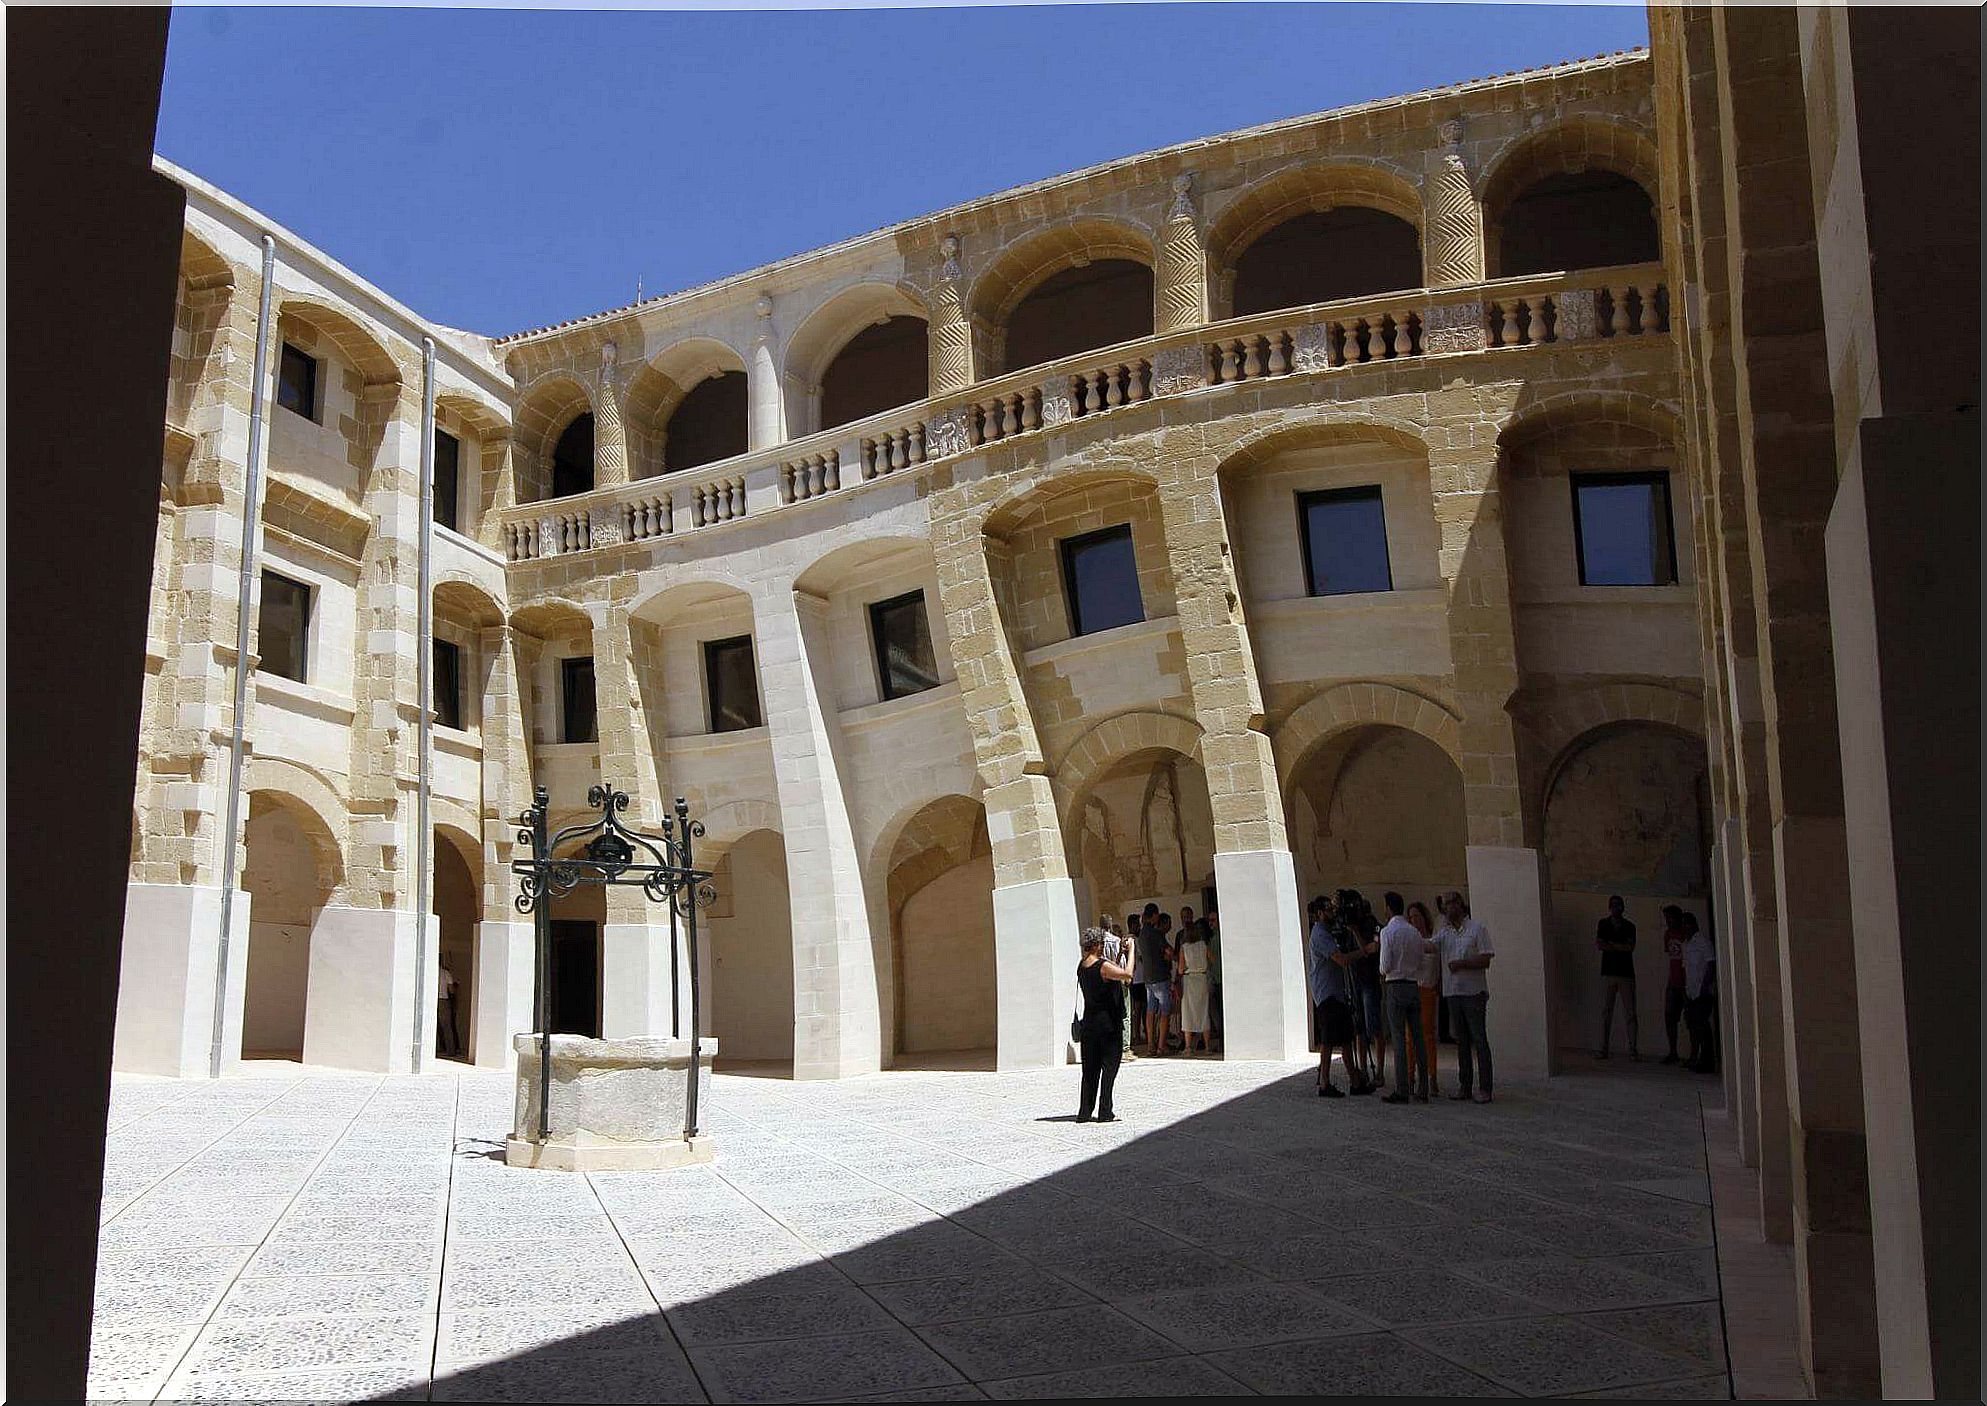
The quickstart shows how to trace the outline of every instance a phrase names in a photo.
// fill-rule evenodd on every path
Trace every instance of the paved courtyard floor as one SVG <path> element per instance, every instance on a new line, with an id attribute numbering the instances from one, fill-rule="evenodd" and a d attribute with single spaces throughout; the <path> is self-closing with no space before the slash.
<path id="1" fill-rule="evenodd" d="M 113 1091 L 92 1366 L 92 1396 L 129 1399 L 663 1401 L 1224 1394 L 1728 1396 L 1728 1375 L 1698 1102 L 1710 1082 L 1650 1066 L 1505 1087 L 1491 1106 L 1317 1099 L 1303 1067 L 1171 1059 L 1127 1065 L 1114 1126 L 1072 1123 L 1077 1071 L 893 1073 L 831 1085 L 720 1075 L 713 1095 L 716 1166 L 659 1173 L 570 1174 L 508 1170 L 498 1158 L 511 1115 L 511 1080 L 477 1071 L 384 1079 L 273 1064 L 215 1083 L 117 1078 Z"/>

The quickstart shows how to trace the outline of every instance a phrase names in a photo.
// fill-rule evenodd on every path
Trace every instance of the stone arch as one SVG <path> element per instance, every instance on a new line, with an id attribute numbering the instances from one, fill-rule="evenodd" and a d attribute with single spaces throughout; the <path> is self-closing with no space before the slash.
<path id="1" fill-rule="evenodd" d="M 998 1039 L 998 989 L 991 844 L 982 800 L 953 792 L 932 798 L 895 818 L 873 852 L 870 875 L 883 892 L 888 924 L 888 978 L 879 970 L 880 994 L 889 1004 L 887 1056 L 911 1056 L 945 1051 L 994 1050 Z"/>
<path id="2" fill-rule="evenodd" d="M 865 281 L 839 291 L 809 314 L 786 342 L 781 378 L 787 394 L 787 421 L 794 438 L 927 398 L 929 391 L 928 312 L 923 301 L 909 284 Z M 824 400 L 826 385 L 845 353 L 862 338 L 900 319 L 924 324 L 926 335 L 914 378 L 878 387 L 877 403 L 868 412 L 836 414 L 834 405 Z M 893 400 L 884 392 L 895 386 L 905 393 Z"/>
<path id="3" fill-rule="evenodd" d="M 1485 237 L 1486 272 L 1492 278 L 1545 270 L 1504 266 L 1511 261 L 1529 262 L 1518 249 L 1504 249 L 1503 226 L 1517 201 L 1542 182 L 1588 174 L 1612 175 L 1633 184 L 1647 201 L 1648 235 L 1656 234 L 1656 213 L 1661 207 L 1658 160 L 1654 140 L 1647 131 L 1613 119 L 1585 115 L 1565 118 L 1512 139 L 1487 164 L 1479 187 Z M 1597 256 L 1600 264 L 1652 261 L 1660 257 L 1660 243 L 1653 249 L 1640 249 L 1635 257 Z M 1608 230 L 1600 230 L 1600 241 L 1587 240 L 1596 249 L 1609 249 Z M 1568 266 L 1595 266 L 1596 258 L 1579 258 Z"/>
<path id="4" fill-rule="evenodd" d="M 1345 206 L 1369 208 L 1400 218 L 1420 230 L 1422 222 L 1422 198 L 1416 181 L 1388 163 L 1334 160 L 1309 163 L 1284 169 L 1249 186 L 1210 224 L 1207 239 L 1210 254 L 1221 264 L 1231 263 L 1262 235 L 1294 215 Z"/>
<path id="5" fill-rule="evenodd" d="M 544 373 L 520 390 L 513 414 L 515 428 L 514 501 L 521 504 L 545 501 L 552 492 L 552 454 L 561 434 L 581 416 L 595 413 L 593 390 L 571 371 L 555 370 Z"/>
<path id="6" fill-rule="evenodd" d="M 553 638 L 593 629 L 593 616 L 581 605 L 564 597 L 545 597 L 520 606 L 509 612 L 509 623 L 518 631 L 542 638 Z"/>
<path id="7" fill-rule="evenodd" d="M 880 560 L 906 553 L 917 553 L 926 563 L 931 560 L 929 539 L 896 532 L 886 532 L 845 542 L 822 553 L 795 575 L 793 588 L 797 591 L 823 596 L 843 587 L 866 567 Z"/>
<path id="8" fill-rule="evenodd" d="M 978 369 L 981 379 L 1027 365 L 1057 360 L 1085 349 L 1151 335 L 1156 315 L 1153 286 L 1156 275 L 1156 251 L 1151 232 L 1123 219 L 1089 216 L 1049 225 L 1008 246 L 974 281 L 967 302 L 969 315 L 986 340 L 986 364 Z M 1015 316 L 1025 302 L 1061 276 L 1107 263 L 1143 268 L 1146 291 L 1142 307 L 1124 306 L 1099 323 L 1094 316 L 1086 321 L 1093 330 L 1045 339 L 1031 352 L 1037 339 L 1025 329 L 1021 339 L 1012 338 Z"/>
<path id="9" fill-rule="evenodd" d="M 1217 279 L 1217 313 L 1243 316 L 1271 309 L 1420 287 L 1423 280 L 1421 256 L 1422 197 L 1415 182 L 1389 165 L 1334 160 L 1287 168 L 1249 187 L 1215 220 L 1207 243 Z M 1278 253 L 1270 248 L 1273 240 L 1301 245 Z M 1330 257 L 1318 257 L 1321 247 L 1331 250 Z"/>
<path id="10" fill-rule="evenodd" d="M 1582 425 L 1619 424 L 1647 432 L 1674 446 L 1679 438 L 1679 410 L 1674 403 L 1630 392 L 1618 391 L 1575 390 L 1556 393 L 1536 400 L 1521 400 L 1499 432 L 1499 447 L 1508 450 L 1539 436 Z"/>
<path id="11" fill-rule="evenodd" d="M 1300 772 L 1319 748 L 1339 733 L 1362 726 L 1383 725 L 1399 727 L 1421 735 L 1437 745 L 1461 769 L 1460 717 L 1444 703 L 1394 684 L 1374 681 L 1339 683 L 1321 691 L 1292 712 L 1272 733 L 1272 746 L 1286 802 L 1292 797 Z"/>
<path id="12" fill-rule="evenodd" d="M 698 956 L 719 1060 L 731 1065 L 742 1060 L 792 1064 L 796 1046 L 796 962 L 791 929 L 791 877 L 778 816 L 748 810 L 755 802 L 733 802 L 739 808 L 726 817 L 722 806 L 704 820 L 709 835 L 713 817 L 727 826 L 730 838 L 714 847 L 698 866 L 711 868 L 716 899 L 707 911 L 709 936 Z M 745 827 L 754 813 L 774 823 Z"/>
<path id="13" fill-rule="evenodd" d="M 1203 733 L 1198 723 L 1179 714 L 1142 710 L 1118 714 L 1094 725 L 1073 742 L 1053 769 L 1053 786 L 1066 812 L 1072 810 L 1110 767 L 1127 756 L 1141 751 L 1164 750 L 1192 759 L 1199 756 Z"/>
<path id="14" fill-rule="evenodd" d="M 1376 441 L 1397 447 L 1426 461 L 1429 449 L 1421 428 L 1409 421 L 1358 410 L 1324 409 L 1297 423 L 1280 423 L 1248 434 L 1233 447 L 1217 468 L 1222 476 L 1245 473 L 1288 452 L 1323 446 Z"/>
<path id="15" fill-rule="evenodd" d="M 1537 796 L 1540 816 L 1561 769 L 1593 733 L 1606 727 L 1639 724 L 1668 729 L 1701 741 L 1705 736 L 1703 696 L 1665 683 L 1651 681 L 1611 682 L 1542 697 L 1521 694 L 1511 707 L 1515 722 L 1539 762 Z"/>
<path id="16" fill-rule="evenodd" d="M 327 890 L 335 897 L 344 891 L 346 872 L 347 805 L 335 789 L 323 776 L 299 763 L 273 756 L 250 757 L 244 780 L 244 792 L 250 796 L 261 795 L 295 813 L 310 836 L 324 872 L 332 878 Z"/>
<path id="17" fill-rule="evenodd" d="M 701 821 L 706 829 L 700 845 L 708 848 L 710 858 L 717 858 L 741 837 L 758 830 L 781 831 L 782 819 L 777 802 L 758 799 L 742 798 L 723 803 L 700 816 L 692 814 L 692 821 Z"/>
<path id="18" fill-rule="evenodd" d="M 493 627 L 504 623 L 506 616 L 504 605 L 485 586 L 462 574 L 447 571 L 433 584 L 433 600 L 438 611 L 445 608 L 466 624 L 478 629 Z"/>
<path id="19" fill-rule="evenodd" d="M 344 805 L 322 778 L 296 764 L 255 757 L 243 785 L 246 792 L 239 884 L 249 897 L 248 941 L 243 970 L 241 1053 L 246 1056 L 301 1058 L 306 1045 L 313 937 L 324 909 L 343 900 L 346 883 Z"/>
<path id="20" fill-rule="evenodd" d="M 698 394 L 712 382 L 726 376 L 744 377 L 746 370 L 745 356 L 727 341 L 701 334 L 674 341 L 653 355 L 630 376 L 624 395 L 624 425 L 628 440 L 631 478 L 652 477 L 681 466 L 671 464 L 668 449 L 671 422 L 688 401 L 693 415 L 707 394 Z M 741 451 L 745 441 L 744 405 L 738 404 L 737 441 Z"/>
<path id="21" fill-rule="evenodd" d="M 1128 483 L 1140 489 L 1159 490 L 1158 478 L 1147 471 L 1122 465 L 1103 467 L 1084 465 L 1057 471 L 1050 471 L 1010 486 L 986 505 L 981 514 L 981 531 L 996 537 L 1006 536 L 1033 512 L 1060 497 L 1110 483 Z"/>
<path id="22" fill-rule="evenodd" d="M 277 319 L 279 330 L 286 323 L 301 324 L 324 336 L 360 377 L 365 387 L 400 386 L 407 378 L 403 367 L 389 347 L 387 334 L 357 318 L 347 310 L 310 295 L 278 294 Z"/>

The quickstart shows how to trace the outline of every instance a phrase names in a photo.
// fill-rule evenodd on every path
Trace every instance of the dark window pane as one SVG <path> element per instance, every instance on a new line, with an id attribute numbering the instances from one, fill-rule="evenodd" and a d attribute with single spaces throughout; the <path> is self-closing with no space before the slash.
<path id="1" fill-rule="evenodd" d="M 1573 475 L 1580 579 L 1584 585 L 1668 585 L 1677 581 L 1667 475 L 1662 473 Z"/>
<path id="2" fill-rule="evenodd" d="M 1066 540 L 1062 544 L 1064 572 L 1073 635 L 1091 634 L 1144 620 L 1132 533 L 1128 524 Z"/>
<path id="3" fill-rule="evenodd" d="M 262 586 L 257 649 L 262 671 L 300 682 L 306 681 L 311 591 L 310 587 L 265 570 L 260 578 Z"/>
<path id="4" fill-rule="evenodd" d="M 309 419 L 315 419 L 317 414 L 317 362 L 307 354 L 286 342 L 281 347 L 277 396 L 279 405 Z"/>
<path id="5" fill-rule="evenodd" d="M 1373 486 L 1299 494 L 1298 498 L 1306 564 L 1308 593 L 1314 596 L 1387 591 L 1392 588 L 1383 503 L 1380 488 Z"/>
<path id="6" fill-rule="evenodd" d="M 590 657 L 578 657 L 562 660 L 563 727 L 562 740 L 569 743 L 589 743 L 598 741 L 596 712 L 594 660 Z"/>
<path id="7" fill-rule="evenodd" d="M 434 463 L 433 514 L 435 523 L 453 530 L 459 529 L 458 506 L 461 443 L 455 436 L 437 428 L 435 432 Z"/>
<path id="8" fill-rule="evenodd" d="M 462 728 L 461 671 L 461 650 L 455 643 L 436 638 L 433 642 L 433 673 L 431 682 L 435 723 L 454 729 Z"/>
<path id="9" fill-rule="evenodd" d="M 742 636 L 726 640 L 705 642 L 705 656 L 711 731 L 724 732 L 754 728 L 762 724 L 750 636 Z"/>
<path id="10" fill-rule="evenodd" d="M 871 620 L 883 697 L 891 699 L 932 689 L 939 683 L 922 590 L 871 605 Z"/>
<path id="11" fill-rule="evenodd" d="M 553 451 L 552 496 L 556 498 L 591 492 L 594 486 L 594 416 L 589 412 L 576 417 L 562 433 Z"/>

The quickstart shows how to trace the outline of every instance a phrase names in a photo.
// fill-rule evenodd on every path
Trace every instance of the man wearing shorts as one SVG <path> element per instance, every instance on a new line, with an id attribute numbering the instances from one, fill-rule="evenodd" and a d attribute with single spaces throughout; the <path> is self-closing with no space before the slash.
<path id="1" fill-rule="evenodd" d="M 1155 1057 L 1166 1051 L 1174 1005 L 1172 991 L 1172 950 L 1165 937 L 1165 929 L 1156 903 L 1147 903 L 1138 936 L 1138 956 L 1145 980 L 1146 1002 L 1146 1025 L 1148 1054 Z"/>

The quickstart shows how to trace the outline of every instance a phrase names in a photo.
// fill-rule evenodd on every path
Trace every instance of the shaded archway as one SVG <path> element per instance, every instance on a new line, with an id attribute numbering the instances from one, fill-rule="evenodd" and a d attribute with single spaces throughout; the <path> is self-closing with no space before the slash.
<path id="1" fill-rule="evenodd" d="M 1659 261 L 1661 254 L 1656 219 L 1657 166 L 1653 141 L 1645 134 L 1616 122 L 1584 118 L 1557 123 L 1521 138 L 1494 161 L 1482 183 L 1487 273 L 1493 278 Z"/>
<path id="2" fill-rule="evenodd" d="M 1056 768 L 1054 784 L 1063 824 L 1066 856 L 1077 886 L 1080 916 L 1086 925 L 1105 912 L 1121 916 L 1153 901 L 1169 914 L 1186 905 L 1205 912 L 1214 896 L 1214 835 L 1210 798 L 1200 755 L 1200 730 L 1193 722 L 1168 714 L 1136 711 L 1110 718 L 1090 730 L 1069 749 Z"/>
<path id="3" fill-rule="evenodd" d="M 976 282 L 971 298 L 972 316 L 993 333 L 999 349 L 979 371 L 979 379 L 1153 334 L 1153 244 L 1144 232 L 1121 222 L 1087 217 L 1041 231 L 1005 252 Z"/>
<path id="4" fill-rule="evenodd" d="M 1423 274 L 1419 232 L 1411 222 L 1386 212 L 1357 206 L 1346 206 L 1296 215 L 1254 240 L 1235 260 L 1231 315 L 1239 317 L 1266 311 L 1421 287 Z"/>
<path id="5" fill-rule="evenodd" d="M 516 439 L 514 499 L 519 505 L 542 501 L 554 495 L 554 465 L 556 448 L 582 417 L 588 425 L 588 442 L 583 468 L 584 482 L 592 484 L 593 466 L 590 440 L 592 402 L 588 388 L 574 375 L 556 371 L 539 379 L 521 392 L 514 413 Z M 572 443 L 567 452 L 569 464 L 579 446 Z M 569 467 L 568 474 L 580 471 Z"/>
<path id="6" fill-rule="evenodd" d="M 748 390 L 744 359 L 729 343 L 701 336 L 674 343 L 634 371 L 627 386 L 623 421 L 627 436 L 631 478 L 640 479 L 713 462 L 745 452 L 748 445 Z"/>
<path id="7" fill-rule="evenodd" d="M 806 317 L 788 342 L 783 361 L 789 432 L 795 437 L 831 428 L 926 398 L 929 384 L 928 329 L 924 307 L 905 286 L 866 281 L 840 291 Z"/>
<path id="8" fill-rule="evenodd" d="M 439 922 L 438 970 L 446 973 L 434 994 L 437 1002 L 436 1054 L 465 1062 L 471 1058 L 471 1014 L 474 1009 L 477 928 L 481 907 L 481 849 L 469 834 L 453 826 L 437 825 L 433 833 L 434 862 L 431 907 Z"/>
<path id="9" fill-rule="evenodd" d="M 984 808 L 979 801 L 956 794 L 935 800 L 918 809 L 897 834 L 882 870 L 891 922 L 894 1005 L 893 1053 L 899 1066 L 935 1056 L 983 1055 L 990 1062 L 996 1049 L 998 998 L 993 903 L 994 873 Z"/>
<path id="10" fill-rule="evenodd" d="M 752 830 L 728 844 L 713 866 L 716 901 L 705 913 L 709 939 L 703 944 L 704 988 L 708 995 L 708 1027 L 718 1044 L 717 1068 L 759 1067 L 772 1072 L 791 1073 L 795 1043 L 794 963 L 786 850 L 783 837 L 776 830 Z"/>
<path id="11" fill-rule="evenodd" d="M 1636 996 L 1644 1054 L 1660 1044 L 1667 965 L 1662 948 L 1662 907 L 1672 903 L 1693 914 L 1706 932 L 1714 931 L 1708 861 L 1711 832 L 1706 749 L 1701 738 L 1675 725 L 1633 720 L 1607 722 L 1581 733 L 1562 748 L 1548 769 L 1543 796 L 1543 854 L 1552 886 L 1551 939 L 1555 945 L 1555 1027 L 1582 1048 L 1597 1037 L 1603 990 L 1594 932 L 1611 894 L 1623 896 L 1628 917 L 1637 925 Z"/>
<path id="12" fill-rule="evenodd" d="M 339 890 L 344 875 L 338 841 L 313 807 L 285 793 L 258 789 L 250 793 L 248 819 L 244 829 L 243 889 L 250 895 L 250 921 L 241 1042 L 243 1058 L 302 1058 L 309 996 L 310 941 L 318 916 Z"/>

